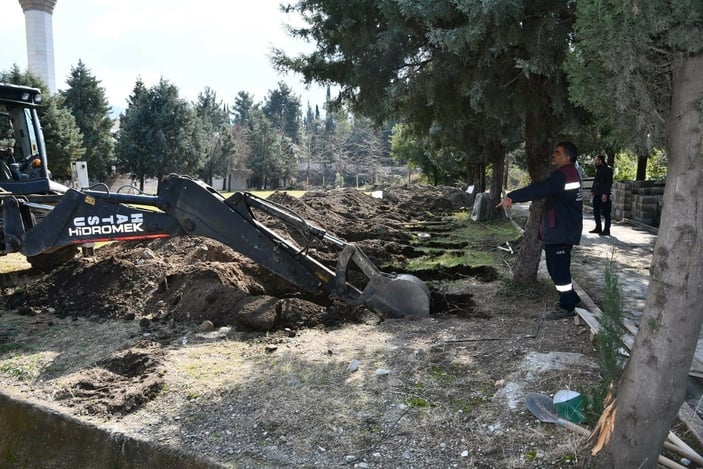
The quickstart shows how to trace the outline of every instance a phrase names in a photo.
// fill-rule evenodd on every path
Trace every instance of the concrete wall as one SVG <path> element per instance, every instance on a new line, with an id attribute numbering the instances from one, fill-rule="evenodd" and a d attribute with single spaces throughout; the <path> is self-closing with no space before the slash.
<path id="1" fill-rule="evenodd" d="M 631 219 L 649 225 L 658 226 L 663 205 L 663 197 L 665 184 L 661 182 L 649 180 L 650 181 L 633 181 L 617 182 L 613 184 L 612 197 L 612 214 L 614 218 L 622 218 Z"/>
<path id="2" fill-rule="evenodd" d="M 60 413 L 56 410 L 30 401 L 10 391 L 0 391 L 0 467 L 9 469 L 20 468 L 67 469 L 81 468 L 85 469 L 102 468 L 139 469 L 166 468 L 173 469 L 207 469 L 224 467 L 214 463 L 177 450 L 101 429 Z"/>

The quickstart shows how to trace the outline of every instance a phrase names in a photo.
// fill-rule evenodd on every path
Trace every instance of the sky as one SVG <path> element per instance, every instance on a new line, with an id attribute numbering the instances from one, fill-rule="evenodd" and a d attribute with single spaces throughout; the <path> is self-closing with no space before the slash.
<path id="1" fill-rule="evenodd" d="M 252 94 L 255 102 L 262 102 L 270 90 L 278 89 L 278 81 L 284 81 L 300 99 L 303 108 L 324 104 L 325 89 L 319 86 L 306 87 L 298 74 L 281 74 L 273 69 L 270 60 L 272 46 L 292 55 L 313 50 L 313 46 L 288 35 L 284 26 L 295 19 L 279 11 L 279 0 L 90 0 L 58 0 L 52 15 L 56 80 L 57 90 L 64 89 L 72 68 L 81 60 L 104 89 L 109 103 L 118 111 L 128 106 L 126 101 L 140 76 L 147 87 L 156 85 L 161 77 L 178 87 L 181 97 L 192 102 L 208 86 L 223 103 L 231 105 L 240 90 Z M 27 67 L 27 56 L 24 15 L 18 0 L 0 0 L 0 70 L 6 71 L 16 64 L 24 71 Z"/>

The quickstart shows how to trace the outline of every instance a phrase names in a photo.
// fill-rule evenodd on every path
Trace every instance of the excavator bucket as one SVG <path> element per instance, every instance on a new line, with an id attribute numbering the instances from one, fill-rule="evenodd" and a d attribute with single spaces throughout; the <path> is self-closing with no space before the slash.
<path id="1" fill-rule="evenodd" d="M 239 207 L 238 211 L 243 214 L 249 214 L 249 207 L 255 207 L 319 239 L 329 242 L 343 249 L 337 260 L 336 270 L 328 272 L 325 267 L 316 263 L 302 252 L 305 250 L 296 251 L 294 256 L 296 263 L 304 263 L 313 274 L 314 281 L 322 281 L 323 287 L 338 297 L 360 304 L 364 304 L 387 317 L 413 317 L 428 316 L 430 312 L 430 291 L 424 282 L 411 274 L 386 274 L 380 271 L 357 245 L 337 238 L 324 230 L 311 224 L 288 209 L 272 202 L 258 198 L 250 194 L 234 197 L 231 201 L 233 207 Z M 352 260 L 369 280 L 364 288 L 358 288 L 348 282 L 347 269 Z M 302 276 L 298 273 L 283 276 L 295 282 L 302 283 Z M 276 238 L 277 251 L 281 251 L 286 244 L 282 239 Z M 271 268 L 280 268 L 281 262 L 276 262 Z"/>
<path id="2" fill-rule="evenodd" d="M 369 279 L 368 283 L 357 300 L 358 303 L 366 305 L 388 317 L 421 317 L 430 315 L 430 292 L 425 283 L 415 276 L 408 274 L 386 274 L 380 271 L 355 244 L 349 243 L 344 248 L 338 260 L 336 272 L 337 293 L 343 294 L 347 291 L 346 275 L 350 261 L 354 261 Z"/>
<path id="3" fill-rule="evenodd" d="M 368 283 L 361 296 L 363 302 L 375 310 L 383 313 L 388 317 L 424 317 L 430 314 L 430 292 L 425 283 L 415 276 L 408 274 L 399 274 L 394 276 L 385 276 L 377 277 Z"/>

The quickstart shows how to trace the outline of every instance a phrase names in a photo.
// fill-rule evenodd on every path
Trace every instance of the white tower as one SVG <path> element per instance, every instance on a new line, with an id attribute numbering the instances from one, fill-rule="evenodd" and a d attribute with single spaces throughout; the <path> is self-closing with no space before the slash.
<path id="1" fill-rule="evenodd" d="M 53 41 L 52 12 L 58 0 L 19 0 L 25 16 L 26 35 L 29 71 L 38 76 L 47 84 L 49 90 L 52 94 L 56 92 L 55 70 Z"/>

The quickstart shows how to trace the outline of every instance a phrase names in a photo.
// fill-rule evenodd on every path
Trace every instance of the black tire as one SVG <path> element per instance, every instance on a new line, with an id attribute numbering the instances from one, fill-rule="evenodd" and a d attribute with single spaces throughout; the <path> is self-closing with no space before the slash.
<path id="1" fill-rule="evenodd" d="M 63 247 L 48 253 L 44 253 L 33 256 L 27 256 L 27 260 L 32 266 L 34 268 L 38 270 L 45 271 L 51 270 L 74 259 L 79 250 L 78 247 L 72 245 Z"/>

